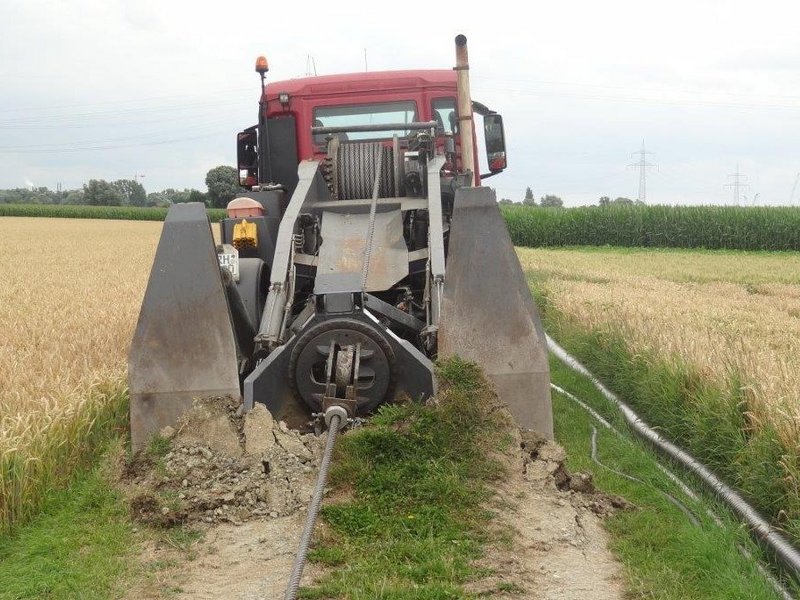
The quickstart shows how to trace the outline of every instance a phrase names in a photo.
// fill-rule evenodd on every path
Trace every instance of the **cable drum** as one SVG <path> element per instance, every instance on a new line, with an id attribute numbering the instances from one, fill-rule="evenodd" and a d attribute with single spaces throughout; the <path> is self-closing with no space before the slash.
<path id="1" fill-rule="evenodd" d="M 379 161 L 383 163 L 379 190 L 379 198 L 394 197 L 394 163 L 393 150 L 379 142 L 346 142 L 338 144 L 334 149 L 333 159 L 335 172 L 336 196 L 340 200 L 366 199 L 371 197 Z"/>

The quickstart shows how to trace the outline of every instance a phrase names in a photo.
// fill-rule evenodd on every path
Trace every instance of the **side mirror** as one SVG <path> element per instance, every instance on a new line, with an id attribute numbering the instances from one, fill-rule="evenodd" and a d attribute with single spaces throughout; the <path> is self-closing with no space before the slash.
<path id="1" fill-rule="evenodd" d="M 258 151 L 257 126 L 253 126 L 237 134 L 237 161 L 239 177 L 239 184 L 243 187 L 249 188 L 258 183 Z"/>
<path id="2" fill-rule="evenodd" d="M 504 170 L 507 166 L 506 152 L 504 132 L 502 116 L 496 113 L 492 113 L 484 116 L 484 134 L 486 147 L 487 159 L 491 175 L 496 174 Z"/>

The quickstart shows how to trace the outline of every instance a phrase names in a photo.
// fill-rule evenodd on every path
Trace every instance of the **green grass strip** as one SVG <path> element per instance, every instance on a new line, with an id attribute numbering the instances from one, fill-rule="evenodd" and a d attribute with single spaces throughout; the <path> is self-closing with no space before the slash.
<path id="1" fill-rule="evenodd" d="M 454 359 L 439 366 L 440 390 L 435 407 L 416 403 L 383 406 L 366 427 L 343 436 L 337 447 L 331 481 L 336 491 L 347 498 L 324 507 L 322 514 L 325 525 L 321 540 L 314 549 L 310 559 L 331 568 L 318 584 L 302 590 L 302 598 L 345 597 L 349 599 L 438 600 L 472 597 L 463 591 L 463 584 L 481 575 L 472 562 L 482 555 L 489 515 L 481 506 L 490 496 L 490 482 L 502 474 L 502 467 L 488 455 L 490 450 L 510 441 L 491 409 L 492 397 L 476 366 Z"/>
<path id="2" fill-rule="evenodd" d="M 553 394 L 556 437 L 567 451 L 567 466 L 572 471 L 590 471 L 593 475 L 596 486 L 604 492 L 622 496 L 636 505 L 637 509 L 619 512 L 604 522 L 611 536 L 612 548 L 626 568 L 628 593 L 631 597 L 669 600 L 746 598 L 752 600 L 779 598 L 758 570 L 755 561 L 744 558 L 737 549 L 737 544 L 746 547 L 756 558 L 762 555 L 733 517 L 712 498 L 706 497 L 698 504 L 685 497 L 675 484 L 656 467 L 657 459 L 653 451 L 634 438 L 617 409 L 596 390 L 589 380 L 575 373 L 556 360 L 551 359 L 551 377 L 554 382 L 592 407 L 623 433 L 623 438 L 602 427 L 582 408 L 558 393 Z M 645 485 L 631 481 L 597 465 L 591 459 L 590 441 L 593 425 L 598 429 L 598 457 L 606 466 L 645 481 Z M 689 506 L 700 522 L 700 527 L 694 526 L 683 512 L 664 497 L 659 490 L 666 491 Z M 721 516 L 725 527 L 721 529 L 706 515 L 706 507 Z M 678 472 L 695 490 L 702 489 L 691 476 Z"/>
<path id="3" fill-rule="evenodd" d="M 13 217 L 39 217 L 62 218 L 97 219 L 128 220 L 163 221 L 166 217 L 168 209 L 155 207 L 109 206 L 67 205 L 7 204 L 0 204 L 0 217 L 6 216 Z M 212 209 L 206 209 L 212 222 L 217 222 L 225 216 L 225 209 Z"/>
<path id="4" fill-rule="evenodd" d="M 135 562 L 130 559 L 137 550 L 132 542 L 132 527 L 128 519 L 126 504 L 104 475 L 100 467 L 78 474 L 69 487 L 51 495 L 39 516 L 24 527 L 18 528 L 13 535 L 0 535 L 0 599 L 98 599 L 118 598 L 123 594 L 122 583 Z"/>

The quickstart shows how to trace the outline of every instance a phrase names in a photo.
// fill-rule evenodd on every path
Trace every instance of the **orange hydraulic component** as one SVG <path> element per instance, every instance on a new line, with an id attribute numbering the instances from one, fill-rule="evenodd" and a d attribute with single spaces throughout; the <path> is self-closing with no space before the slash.
<path id="1" fill-rule="evenodd" d="M 234 225 L 233 232 L 233 237 L 232 244 L 237 250 L 241 250 L 251 248 L 256 248 L 258 243 L 257 236 L 257 228 L 256 223 L 248 222 L 245 218 L 242 221 Z"/>

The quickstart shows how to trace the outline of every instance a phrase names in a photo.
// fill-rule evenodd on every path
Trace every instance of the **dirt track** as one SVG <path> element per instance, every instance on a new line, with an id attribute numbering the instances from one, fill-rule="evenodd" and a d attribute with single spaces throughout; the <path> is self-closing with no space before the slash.
<path id="1" fill-rule="evenodd" d="M 514 583 L 521 592 L 491 595 L 492 597 L 525 600 L 611 600 L 624 598 L 622 567 L 607 548 L 608 538 L 599 516 L 616 510 L 624 501 L 592 493 L 591 481 L 580 474 L 569 475 L 564 468 L 565 453 L 558 444 L 537 442 L 535 446 L 522 449 L 520 455 L 512 458 L 508 465 L 509 478 L 498 489 L 497 499 L 505 502 L 499 518 L 516 533 L 512 549 L 492 548 L 486 560 L 487 565 L 503 575 L 501 581 Z M 476 592 L 489 591 L 497 586 L 490 578 L 472 586 Z M 520 446 L 528 446 L 527 442 L 521 440 Z"/>
<path id="2" fill-rule="evenodd" d="M 236 416 L 202 413 L 201 418 L 215 422 L 211 427 L 215 433 L 198 447 L 197 422 L 177 433 L 167 463 L 167 477 L 140 475 L 131 489 L 162 490 L 176 484 L 190 510 L 155 509 L 143 517 L 176 519 L 192 523 L 203 535 L 184 552 L 165 544 L 151 544 L 142 556 L 142 563 L 157 566 L 155 577 L 130 591 L 129 598 L 166 598 L 219 600 L 282 600 L 302 526 L 319 455 L 319 440 L 309 440 L 270 422 L 265 410 L 253 424 L 236 427 Z M 512 547 L 493 546 L 481 563 L 503 575 L 472 583 L 468 590 L 492 598 L 537 599 L 623 599 L 622 570 L 607 548 L 607 537 L 598 515 L 614 510 L 611 499 L 581 492 L 591 491 L 591 483 L 563 470 L 564 452 L 557 444 L 519 439 L 519 451 L 505 457 L 510 476 L 499 488 L 493 509 L 499 513 L 499 524 L 514 531 Z M 215 466 L 221 453 L 238 453 L 239 443 L 247 449 L 246 442 L 236 436 L 248 427 L 275 440 L 230 459 L 237 474 L 221 480 Z M 274 467 L 267 475 L 256 468 L 264 463 L 264 455 Z M 314 567 L 309 564 L 303 583 L 312 582 Z M 516 591 L 497 592 L 500 582 Z M 260 489 L 272 499 L 261 503 Z"/>

